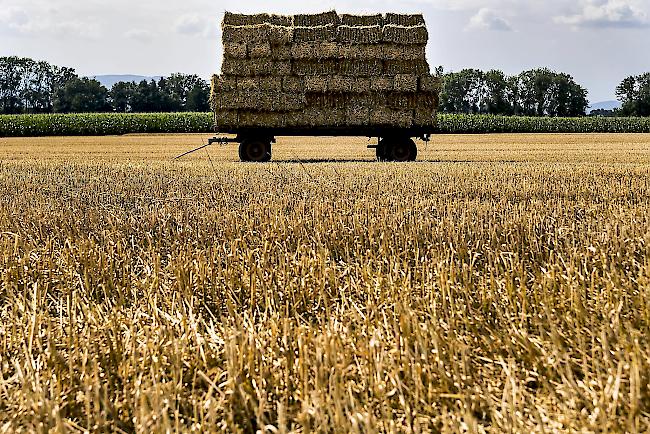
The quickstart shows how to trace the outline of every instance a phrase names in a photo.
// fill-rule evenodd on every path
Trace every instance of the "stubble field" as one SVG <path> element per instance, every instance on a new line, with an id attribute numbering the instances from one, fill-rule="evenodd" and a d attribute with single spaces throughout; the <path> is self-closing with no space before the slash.
<path id="1" fill-rule="evenodd" d="M 420 144 L 419 163 L 375 163 L 364 139 L 284 139 L 274 150 L 274 163 L 239 164 L 235 146 L 213 147 L 174 162 L 172 157 L 200 144 L 207 137 L 167 135 L 82 138 L 0 139 L 0 431 L 239 432 L 548 432 L 648 431 L 650 424 L 650 135 L 530 135 L 438 136 L 428 145 Z"/>

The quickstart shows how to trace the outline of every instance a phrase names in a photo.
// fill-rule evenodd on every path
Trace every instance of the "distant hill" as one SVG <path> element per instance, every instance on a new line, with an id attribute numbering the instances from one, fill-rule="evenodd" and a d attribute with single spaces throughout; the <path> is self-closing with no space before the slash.
<path id="1" fill-rule="evenodd" d="M 150 76 L 130 75 L 126 74 L 124 75 L 101 75 L 90 77 L 100 82 L 101 84 L 110 89 L 115 83 L 122 82 L 134 82 L 138 83 L 144 80 L 148 81 L 152 79 L 158 81 L 162 76 Z"/>
<path id="2" fill-rule="evenodd" d="M 604 101 L 602 102 L 598 102 L 593 104 L 589 107 L 587 111 L 590 112 L 593 110 L 612 110 L 616 108 L 620 108 L 622 104 L 618 101 Z"/>

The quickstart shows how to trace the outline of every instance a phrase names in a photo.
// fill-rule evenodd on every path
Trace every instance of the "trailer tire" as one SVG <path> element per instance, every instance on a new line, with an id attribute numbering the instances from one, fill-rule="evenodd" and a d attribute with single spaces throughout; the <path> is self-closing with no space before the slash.
<path id="1" fill-rule="evenodd" d="M 246 139 L 241 142 L 239 146 L 239 157 L 242 162 L 268 162 L 271 160 L 272 156 L 271 142 L 269 141 L 258 139 Z"/>
<path id="2" fill-rule="evenodd" d="M 381 140 L 384 142 L 383 151 L 384 159 L 388 161 L 401 162 L 409 162 L 416 161 L 417 157 L 417 147 L 414 140 L 408 137 L 406 138 L 388 138 Z M 379 153 L 379 147 L 378 149 L 378 155 Z"/>

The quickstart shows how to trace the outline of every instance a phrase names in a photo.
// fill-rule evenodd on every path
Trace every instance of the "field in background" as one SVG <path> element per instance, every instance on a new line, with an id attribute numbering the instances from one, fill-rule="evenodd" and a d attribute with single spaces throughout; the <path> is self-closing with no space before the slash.
<path id="1" fill-rule="evenodd" d="M 647 431 L 650 427 L 650 134 L 566 135 L 435 136 L 433 144 L 421 145 L 419 163 L 375 163 L 364 139 L 281 139 L 269 164 L 239 164 L 235 146 L 212 147 L 175 162 L 170 158 L 202 143 L 207 135 L 161 135 L 87 138 L 0 139 L 0 431 L 84 430 L 154 432 L 173 431 L 291 431 L 383 432 L 470 431 L 506 432 Z"/>
<path id="2" fill-rule="evenodd" d="M 214 131 L 214 116 L 210 113 L 156 113 L 134 114 L 106 113 L 108 114 L 66 114 L 16 115 L 0 115 L 0 137 L 82 136 L 96 136 L 144 133 L 204 133 Z M 438 133 L 445 134 L 537 133 L 650 133 L 650 117 L 643 118 L 605 117 L 564 118 L 552 117 L 534 117 L 450 114 L 438 114 Z"/>

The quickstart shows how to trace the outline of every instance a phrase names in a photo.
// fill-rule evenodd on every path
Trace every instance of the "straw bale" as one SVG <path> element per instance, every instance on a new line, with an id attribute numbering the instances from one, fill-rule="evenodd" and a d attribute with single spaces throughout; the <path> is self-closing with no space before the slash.
<path id="1" fill-rule="evenodd" d="M 223 47 L 224 56 L 237 59 L 243 59 L 247 58 L 248 52 L 248 46 L 244 43 L 224 42 Z"/>
<path id="2" fill-rule="evenodd" d="M 418 86 L 418 76 L 414 74 L 396 74 L 394 81 L 394 90 L 402 92 L 417 92 Z"/>
<path id="3" fill-rule="evenodd" d="M 263 57 L 261 58 L 271 57 L 272 49 L 271 51 L 271 46 L 269 42 L 261 42 L 248 45 L 248 56 L 251 58 L 258 58 Z"/>
<path id="4" fill-rule="evenodd" d="M 345 112 L 345 124 L 348 126 L 365 126 L 369 125 L 370 121 L 370 107 L 365 106 L 357 104 L 351 104 L 346 107 Z"/>
<path id="5" fill-rule="evenodd" d="M 239 112 L 232 110 L 216 110 L 214 113 L 214 119 L 217 131 L 221 129 L 236 128 L 239 124 Z"/>
<path id="6" fill-rule="evenodd" d="M 293 26 L 293 17 L 289 16 L 269 14 L 264 13 L 251 15 L 226 12 L 224 16 L 223 23 L 227 25 L 238 26 L 266 24 L 266 23 L 281 26 Z"/>
<path id="7" fill-rule="evenodd" d="M 297 27 L 293 28 L 293 42 L 304 42 L 321 41 L 325 42 L 332 41 L 336 41 L 337 26 L 329 25 L 324 26 L 310 27 Z"/>
<path id="8" fill-rule="evenodd" d="M 315 60 L 297 60 L 293 62 L 292 71 L 294 75 L 302 76 L 317 75 L 330 75 L 337 74 L 340 69 L 338 60 L 323 60 L 319 61 Z"/>
<path id="9" fill-rule="evenodd" d="M 412 110 L 419 106 L 418 105 L 419 99 L 417 93 L 411 93 L 393 92 L 388 95 L 387 102 L 387 106 L 393 109 L 408 110 Z"/>
<path id="10" fill-rule="evenodd" d="M 302 114 L 302 126 L 323 127 L 334 127 L 343 126 L 345 123 L 345 110 L 341 109 L 325 109 L 321 107 L 307 107 Z"/>
<path id="11" fill-rule="evenodd" d="M 412 26 L 418 26 L 425 25 L 425 21 L 422 14 L 405 14 L 387 13 L 384 19 L 384 25 Z"/>
<path id="12" fill-rule="evenodd" d="M 269 39 L 269 26 L 265 24 L 239 26 L 225 25 L 222 26 L 222 39 L 224 44 L 229 43 L 252 43 L 267 42 Z"/>
<path id="13" fill-rule="evenodd" d="M 330 77 L 328 76 L 308 76 L 304 77 L 305 88 L 303 89 L 307 92 L 320 92 L 324 93 L 328 91 L 330 86 L 329 87 Z"/>
<path id="14" fill-rule="evenodd" d="M 439 101 L 438 96 L 436 92 L 423 91 L 416 94 L 416 103 L 417 107 L 427 108 L 431 108 L 436 109 L 438 106 Z"/>
<path id="15" fill-rule="evenodd" d="M 413 110 L 395 110 L 388 107 L 377 107 L 370 110 L 369 119 L 369 123 L 374 126 L 384 126 L 391 127 L 410 128 L 413 124 Z"/>
<path id="16" fill-rule="evenodd" d="M 293 59 L 322 59 L 339 58 L 339 44 L 332 42 L 299 42 L 301 43 L 296 43 L 291 46 L 291 54 Z"/>
<path id="17" fill-rule="evenodd" d="M 330 78 L 329 85 L 329 91 L 334 92 L 342 92 L 350 94 L 369 92 L 371 85 L 371 79 L 366 78 L 336 75 Z"/>
<path id="18" fill-rule="evenodd" d="M 348 26 L 383 26 L 384 20 L 382 14 L 368 15 L 358 15 L 342 14 L 340 17 L 341 25 Z"/>
<path id="19" fill-rule="evenodd" d="M 238 120 L 240 127 L 253 127 L 276 128 L 281 128 L 286 126 L 286 119 L 287 117 L 285 113 L 281 113 L 264 111 L 240 111 Z"/>
<path id="20" fill-rule="evenodd" d="M 288 60 L 292 59 L 291 45 L 271 45 L 271 59 L 276 60 Z"/>
<path id="21" fill-rule="evenodd" d="M 281 92 L 283 89 L 282 85 L 283 83 L 283 77 L 279 76 L 263 76 L 258 78 L 259 82 L 258 86 L 259 90 L 264 91 L 268 91 Z"/>
<path id="22" fill-rule="evenodd" d="M 427 108 L 416 108 L 414 111 L 414 120 L 413 122 L 414 126 L 423 127 L 428 127 L 432 129 L 436 128 L 437 122 L 437 113 L 435 109 Z"/>
<path id="23" fill-rule="evenodd" d="M 430 73 L 428 62 L 424 60 L 405 61 L 401 60 L 388 60 L 384 62 L 384 74 L 392 76 L 399 74 L 429 75 Z"/>
<path id="24" fill-rule="evenodd" d="M 379 77 L 374 77 L 370 79 L 371 84 L 370 85 L 370 89 L 375 92 L 381 92 L 392 91 L 394 88 L 394 77 L 387 77 L 381 76 Z"/>
<path id="25" fill-rule="evenodd" d="M 272 111 L 287 111 L 303 109 L 306 104 L 306 99 L 304 94 L 294 93 L 274 92 L 270 91 L 248 90 L 250 91 L 241 91 L 222 93 L 219 99 L 218 108 L 222 110 Z"/>
<path id="26" fill-rule="evenodd" d="M 292 44 L 294 37 L 294 27 L 279 26 L 270 24 L 267 25 L 268 41 L 273 45 L 283 45 Z"/>
<path id="27" fill-rule="evenodd" d="M 352 95 L 348 93 L 338 92 L 330 92 L 326 93 L 307 93 L 306 95 L 307 107 L 315 107 L 331 109 L 344 109 L 352 99 Z"/>
<path id="28" fill-rule="evenodd" d="M 362 44 L 375 44 L 381 42 L 383 37 L 382 26 L 358 26 L 360 27 L 343 25 L 338 27 L 337 32 L 337 41 L 341 43 Z"/>
<path id="29" fill-rule="evenodd" d="M 305 85 L 304 81 L 304 77 L 288 76 L 284 76 L 286 77 L 282 77 L 282 92 L 303 92 Z"/>
<path id="30" fill-rule="evenodd" d="M 222 67 L 222 71 L 223 75 L 242 76 L 281 75 L 291 75 L 291 61 L 277 61 L 262 58 L 245 60 L 235 59 L 231 59 L 225 58 Z"/>
<path id="31" fill-rule="evenodd" d="M 294 16 L 294 25 L 297 27 L 310 27 L 325 26 L 329 25 L 334 26 L 338 26 L 340 23 L 340 18 L 338 14 L 334 11 L 327 12 L 316 14 L 299 14 Z"/>
<path id="32" fill-rule="evenodd" d="M 363 77 L 378 76 L 382 74 L 383 70 L 383 62 L 379 59 L 375 59 L 371 60 L 345 60 L 340 63 L 340 73 L 343 75 L 359 77 Z"/>
<path id="33" fill-rule="evenodd" d="M 426 44 L 428 41 L 428 31 L 424 25 L 408 27 L 396 25 L 386 25 L 383 29 L 383 36 L 382 41 L 385 43 L 393 43 L 405 45 L 412 44 Z"/>
<path id="34" fill-rule="evenodd" d="M 223 91 L 227 92 L 237 90 L 237 82 L 236 78 L 232 77 L 226 77 L 218 75 L 213 75 L 212 80 L 212 91 Z"/>
<path id="35" fill-rule="evenodd" d="M 385 60 L 419 60 L 426 59 L 426 45 L 423 44 L 403 45 L 387 43 L 379 46 L 382 50 L 381 57 Z"/>
<path id="36" fill-rule="evenodd" d="M 419 83 L 418 90 L 426 92 L 433 92 L 438 93 L 441 89 L 441 80 L 439 77 L 432 75 L 423 75 L 419 77 Z"/>
<path id="37" fill-rule="evenodd" d="M 260 77 L 238 77 L 236 81 L 237 81 L 237 91 L 252 91 L 259 90 L 260 84 Z"/>
<path id="38" fill-rule="evenodd" d="M 382 45 L 378 44 L 338 44 L 339 53 L 339 57 L 343 59 L 361 59 L 365 60 L 380 59 L 382 58 Z"/>

